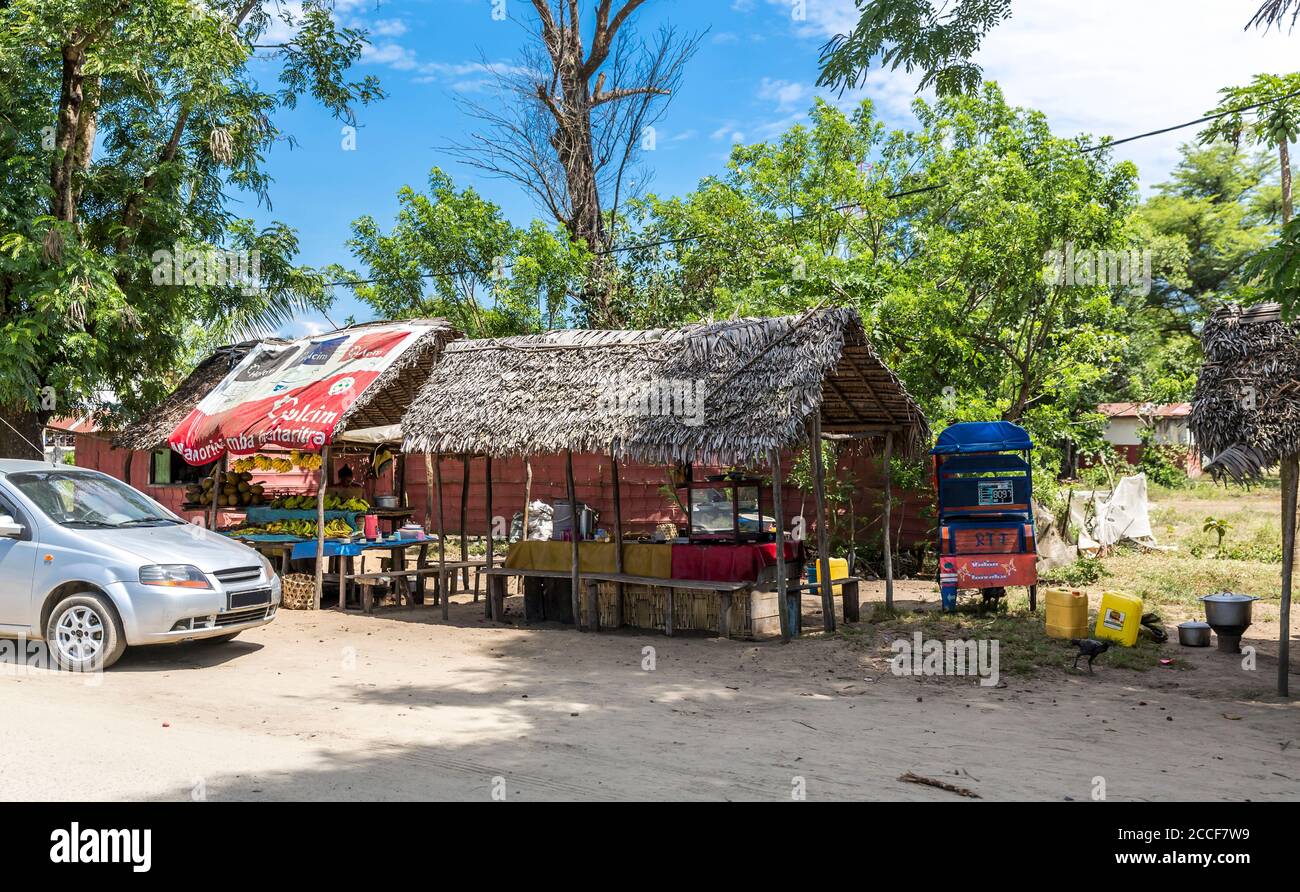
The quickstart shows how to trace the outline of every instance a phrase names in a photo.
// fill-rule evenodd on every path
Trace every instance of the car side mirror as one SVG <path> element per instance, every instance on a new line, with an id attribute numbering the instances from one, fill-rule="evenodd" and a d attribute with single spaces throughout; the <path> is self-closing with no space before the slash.
<path id="1" fill-rule="evenodd" d="M 17 523 L 11 515 L 0 515 L 0 537 L 7 538 L 20 538 L 23 534 L 26 528 L 21 524 Z"/>

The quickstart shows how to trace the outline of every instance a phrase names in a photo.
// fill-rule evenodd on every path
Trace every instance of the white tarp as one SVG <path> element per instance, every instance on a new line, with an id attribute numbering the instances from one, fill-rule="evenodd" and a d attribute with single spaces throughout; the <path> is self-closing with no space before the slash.
<path id="1" fill-rule="evenodd" d="M 1069 506 L 1070 528 L 1078 532 L 1078 546 L 1081 551 L 1093 551 L 1113 545 L 1123 540 L 1136 541 L 1149 547 L 1156 547 L 1148 511 L 1147 482 L 1144 473 L 1122 478 L 1112 491 L 1102 490 L 1076 490 L 1071 493 Z"/>

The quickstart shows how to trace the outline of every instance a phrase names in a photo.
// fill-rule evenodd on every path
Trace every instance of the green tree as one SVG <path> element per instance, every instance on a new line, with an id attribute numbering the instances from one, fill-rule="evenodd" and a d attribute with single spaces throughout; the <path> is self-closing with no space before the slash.
<path id="1" fill-rule="evenodd" d="M 427 196 L 405 186 L 399 193 L 399 212 L 391 232 L 383 233 L 373 218 L 365 215 L 354 222 L 349 248 L 368 270 L 364 273 L 336 270 L 343 281 L 358 281 L 352 290 L 383 317 L 445 316 L 472 337 L 492 337 L 546 329 L 570 321 L 570 299 L 581 286 L 590 255 L 564 232 L 535 221 L 525 230 L 510 224 L 498 206 L 485 200 L 473 189 L 457 190 L 451 178 L 439 168 L 432 169 Z"/>
<path id="2" fill-rule="evenodd" d="M 849 115 L 821 102 L 813 107 L 809 121 L 769 142 L 734 148 L 726 170 L 687 195 L 667 200 L 649 195 L 628 214 L 635 244 L 663 243 L 623 256 L 624 304 L 639 324 L 669 325 L 709 315 L 788 313 L 827 303 L 856 307 L 865 319 L 874 342 L 923 405 L 937 429 L 951 421 L 1008 418 L 1030 425 L 1042 447 L 1043 468 L 1059 469 L 1065 449 L 1099 441 L 1100 420 L 1091 410 L 1121 360 L 1131 310 L 1124 289 L 1100 280 L 1060 287 L 1045 276 L 1046 257 L 1070 244 L 1079 251 L 1139 247 L 1145 235 L 1133 219 L 1136 173 L 1131 164 L 1114 164 L 1104 151 L 1083 151 L 1082 140 L 1055 137 L 1041 114 L 1007 106 L 995 85 L 975 94 L 916 104 L 919 131 L 887 131 L 865 102 Z"/>
<path id="3" fill-rule="evenodd" d="M 295 27 L 293 38 L 270 52 L 280 63 L 280 84 L 273 92 L 259 86 L 252 72 L 255 42 L 271 26 L 271 15 L 256 0 L 131 0 L 13 0 L 0 5 L 0 420 L 0 455 L 30 455 L 46 416 L 93 406 L 100 391 L 112 391 L 128 414 L 154 403 L 169 390 L 186 357 L 186 336 L 196 328 L 235 331 L 272 327 L 298 307 L 326 300 L 320 277 L 293 264 L 297 236 L 280 223 L 259 230 L 230 212 L 230 200 L 239 192 L 265 202 L 269 186 L 263 160 L 273 142 L 284 137 L 272 121 L 275 112 L 307 94 L 347 122 L 354 106 L 381 96 L 374 79 L 346 80 L 365 43 L 364 33 L 338 27 L 327 0 L 271 6 Z"/>

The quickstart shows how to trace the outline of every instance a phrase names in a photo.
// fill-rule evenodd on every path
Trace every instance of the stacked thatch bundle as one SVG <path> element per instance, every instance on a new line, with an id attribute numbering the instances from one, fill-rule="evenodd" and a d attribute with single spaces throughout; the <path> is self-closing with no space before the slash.
<path id="1" fill-rule="evenodd" d="M 899 453 L 917 456 L 928 446 L 929 430 L 917 403 L 869 345 L 857 313 L 846 309 L 824 309 L 795 316 L 700 323 L 673 330 L 621 331 L 573 330 L 510 338 L 453 342 L 404 420 L 406 450 L 416 452 L 522 455 L 560 451 L 602 452 L 613 448 L 618 456 L 652 462 L 706 460 L 726 465 L 766 460 L 772 451 L 804 441 L 808 418 L 819 411 L 824 431 L 893 430 Z"/>
<path id="2" fill-rule="evenodd" d="M 1279 305 L 1265 304 L 1243 309 L 1233 304 L 1218 309 L 1206 323 L 1202 336 L 1205 360 L 1196 388 L 1190 426 L 1199 449 L 1209 460 L 1204 467 L 1219 479 L 1225 475 L 1241 483 L 1258 477 L 1267 469 L 1277 466 L 1282 457 L 1300 453 L 1300 326 L 1282 321 Z"/>

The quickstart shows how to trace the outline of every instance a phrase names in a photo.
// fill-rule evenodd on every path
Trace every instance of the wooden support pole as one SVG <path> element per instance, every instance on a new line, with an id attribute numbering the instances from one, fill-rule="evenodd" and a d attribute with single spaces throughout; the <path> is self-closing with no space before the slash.
<path id="1" fill-rule="evenodd" d="M 315 561 L 315 574 L 314 605 L 316 610 L 320 610 L 323 591 L 324 561 L 325 500 L 330 470 L 330 448 L 328 444 L 323 447 L 321 454 L 322 460 L 319 476 L 317 498 L 317 527 Z"/>
<path id="2" fill-rule="evenodd" d="M 460 561 L 468 561 L 468 536 L 467 532 L 468 518 L 468 506 L 470 487 L 470 457 L 467 453 L 462 455 L 462 480 L 460 510 Z M 469 568 L 462 568 L 462 580 L 463 588 L 468 589 L 469 585 Z"/>
<path id="3" fill-rule="evenodd" d="M 425 453 L 426 478 L 431 475 L 434 482 L 433 497 L 436 501 L 436 517 L 438 541 L 438 569 L 436 591 L 440 601 L 442 617 L 444 621 L 449 621 L 449 605 L 450 587 L 446 582 L 446 565 L 445 531 L 441 471 L 441 454 L 431 456 Z"/>
<path id="4" fill-rule="evenodd" d="M 1280 611 L 1278 690 L 1279 696 L 1289 697 L 1289 665 L 1290 609 L 1294 575 L 1298 489 L 1300 485 L 1300 456 L 1290 455 L 1283 458 L 1281 463 L 1282 515 L 1282 581 Z"/>
<path id="5" fill-rule="evenodd" d="M 612 446 L 610 452 L 613 493 L 614 519 L 615 572 L 620 575 L 624 573 L 623 536 L 622 527 L 621 492 L 618 459 Z M 613 616 L 613 628 L 621 628 L 624 623 L 625 585 L 621 582 L 615 584 L 616 589 Z"/>
<path id="6" fill-rule="evenodd" d="M 576 491 L 573 471 L 572 450 L 566 450 L 566 478 L 568 502 L 570 507 L 571 571 L 571 604 L 575 627 L 581 628 L 580 617 L 579 562 L 579 548 Z"/>
<path id="7" fill-rule="evenodd" d="M 216 532 L 218 524 L 217 520 L 220 508 L 221 490 L 224 475 L 223 470 L 225 459 L 224 454 L 218 461 L 212 472 L 213 486 L 211 490 L 211 500 L 208 513 L 208 528 Z"/>
<path id="8" fill-rule="evenodd" d="M 892 502 L 892 467 L 893 432 L 887 432 L 885 436 L 883 460 L 884 485 L 882 518 L 883 532 L 882 540 L 885 580 L 885 603 L 887 611 L 893 609 L 894 591 L 894 583 L 892 557 L 891 522 Z"/>
<path id="9" fill-rule="evenodd" d="M 788 585 L 786 564 L 784 555 L 785 533 L 782 492 L 784 480 L 782 471 L 780 449 L 773 449 L 771 456 L 771 463 L 773 483 L 773 509 L 776 526 L 776 580 L 781 639 L 784 643 L 790 640 L 792 627 L 787 594 Z"/>
<path id="10" fill-rule="evenodd" d="M 823 627 L 826 632 L 834 632 L 836 628 L 835 609 L 833 593 L 830 576 L 829 553 L 829 532 L 827 526 L 827 518 L 825 492 L 825 474 L 822 457 L 821 427 L 819 414 L 813 414 L 810 426 L 810 459 L 813 471 L 817 520 L 818 562 L 823 611 Z"/>
<path id="11" fill-rule="evenodd" d="M 493 566 L 494 549 L 493 526 L 494 522 L 492 493 L 493 481 L 493 472 L 492 457 L 488 454 L 485 458 L 485 502 L 486 524 L 486 567 Z M 488 617 L 495 621 L 503 621 L 504 601 L 495 597 L 488 597 L 487 602 Z"/>

